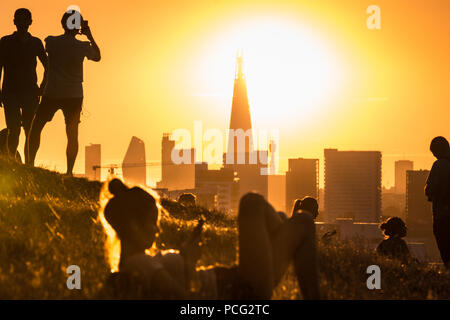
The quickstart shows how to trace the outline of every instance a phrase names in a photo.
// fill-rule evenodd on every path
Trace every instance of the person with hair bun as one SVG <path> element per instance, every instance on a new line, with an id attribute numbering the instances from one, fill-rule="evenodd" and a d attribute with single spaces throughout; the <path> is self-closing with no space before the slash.
<path id="1" fill-rule="evenodd" d="M 401 218 L 397 217 L 391 217 L 384 222 L 380 224 L 380 228 L 385 236 L 386 238 L 378 245 L 377 250 L 378 253 L 387 257 L 400 260 L 404 263 L 408 261 L 411 257 L 408 247 L 406 243 L 402 238 L 407 235 L 407 228 L 404 222 Z"/>
<path id="2" fill-rule="evenodd" d="M 320 299 L 318 283 L 315 230 L 313 214 L 300 208 L 290 219 L 284 220 L 265 199 L 261 194 L 249 193 L 241 198 L 237 220 L 238 226 L 238 262 L 230 266 L 215 265 L 194 269 L 200 254 L 200 247 L 199 243 L 203 221 L 199 221 L 191 236 L 178 253 L 159 253 L 152 256 L 146 249 L 154 245 L 158 230 L 159 212 L 155 198 L 141 188 L 128 188 L 120 180 L 114 179 L 107 185 L 112 196 L 98 214 L 108 236 L 113 230 L 120 241 L 120 261 L 118 265 L 118 272 L 112 274 L 105 288 L 112 288 L 113 298 L 179 299 L 194 298 L 238 300 L 245 299 L 270 299 L 274 288 L 278 285 L 292 261 L 298 282 L 304 299 Z M 105 296 L 112 297 L 107 289 Z M 197 285 L 191 289 L 191 284 Z"/>
<path id="3" fill-rule="evenodd" d="M 305 211 L 305 210 L 312 214 L 313 218 L 316 219 L 319 213 L 318 209 L 319 209 L 318 203 L 316 199 L 308 196 L 305 197 L 301 199 L 297 199 L 294 204 L 292 215 L 294 215 L 297 211 L 301 210 Z"/>
<path id="4" fill-rule="evenodd" d="M 146 191 L 138 187 L 128 188 L 120 179 L 113 179 L 107 185 L 109 192 L 112 196 L 107 202 L 106 206 L 100 212 L 100 219 L 108 236 L 112 236 L 107 230 L 114 230 L 114 235 L 120 242 L 120 258 L 117 271 L 116 266 L 110 265 L 113 272 L 105 285 L 108 297 L 138 299 L 142 298 L 153 299 L 183 299 L 188 297 L 187 284 L 189 280 L 187 270 L 195 270 L 195 263 L 200 255 L 194 253 L 197 242 L 192 241 L 183 247 L 180 253 L 171 250 L 154 254 L 149 254 L 148 249 L 153 247 L 159 231 L 159 211 L 157 200 Z"/>
<path id="5" fill-rule="evenodd" d="M 196 197 L 194 194 L 190 193 L 184 193 L 180 195 L 177 202 L 186 207 L 191 207 L 196 205 Z"/>

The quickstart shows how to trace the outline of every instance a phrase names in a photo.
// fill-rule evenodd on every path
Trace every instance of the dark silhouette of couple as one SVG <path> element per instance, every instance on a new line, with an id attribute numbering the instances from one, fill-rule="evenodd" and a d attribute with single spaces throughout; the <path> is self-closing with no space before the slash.
<path id="1" fill-rule="evenodd" d="M 66 132 L 68 141 L 66 153 L 67 157 L 67 174 L 72 175 L 73 168 L 78 151 L 78 130 L 83 100 L 83 62 L 85 58 L 98 62 L 101 58 L 100 50 L 93 37 L 90 28 L 79 12 L 72 10 L 65 13 L 60 21 L 65 33 L 59 36 L 50 36 L 45 39 L 45 50 L 41 40 L 31 35 L 28 30 L 32 23 L 32 13 L 27 9 L 22 8 L 17 10 L 14 15 L 14 23 L 18 30 L 11 35 L 3 37 L 0 41 L 0 81 L 3 69 L 4 73 L 3 85 L 0 94 L 0 103 L 4 108 L 8 135 L 6 147 L 7 154 L 12 157 L 16 155 L 22 125 L 25 131 L 26 139 L 24 154 L 26 164 L 33 165 L 40 143 L 40 135 L 46 123 L 52 120 L 55 113 L 61 108 L 65 118 Z M 38 87 L 36 70 L 37 62 L 37 57 L 45 68 L 42 83 Z M 80 34 L 85 35 L 89 41 L 80 41 L 75 37 Z"/>

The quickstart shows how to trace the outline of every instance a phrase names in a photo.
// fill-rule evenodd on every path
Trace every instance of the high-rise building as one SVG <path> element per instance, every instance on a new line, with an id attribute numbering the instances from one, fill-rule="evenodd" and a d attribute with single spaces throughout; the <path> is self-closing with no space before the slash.
<path id="1" fill-rule="evenodd" d="M 406 192 L 406 171 L 411 170 L 413 170 L 413 161 L 407 160 L 400 160 L 395 162 L 395 192 L 401 194 L 405 194 Z"/>
<path id="2" fill-rule="evenodd" d="M 286 200 L 286 175 L 268 175 L 268 202 L 278 211 L 286 212 L 286 208 L 285 204 Z"/>
<path id="3" fill-rule="evenodd" d="M 408 226 L 431 226 L 432 222 L 432 212 L 431 203 L 427 201 L 427 199 L 424 193 L 424 189 L 429 172 L 428 170 L 408 170 L 406 173 L 406 220 Z"/>
<path id="4" fill-rule="evenodd" d="M 249 102 L 248 98 L 245 74 L 243 72 L 243 55 L 241 51 L 237 57 L 233 94 L 230 122 L 230 131 L 246 133 L 239 136 L 230 134 L 229 136 L 227 154 L 229 158 L 227 158 L 229 164 L 231 158 L 234 164 L 239 163 L 239 156 L 245 156 L 245 164 L 249 163 L 249 153 L 253 152 L 253 136 Z"/>
<path id="5" fill-rule="evenodd" d="M 165 188 L 169 190 L 174 190 L 193 189 L 195 186 L 195 149 L 175 149 L 175 141 L 170 139 L 170 134 L 166 133 L 162 137 L 161 164 L 161 181 L 157 183 L 157 188 Z M 173 158 L 171 157 L 176 154 L 181 159 L 188 159 L 180 163 L 175 163 Z"/>
<path id="6" fill-rule="evenodd" d="M 256 192 L 262 194 L 267 200 L 268 192 L 268 152 L 255 150 L 253 146 L 253 138 L 250 109 L 247 91 L 246 79 L 243 70 L 243 56 L 241 51 L 237 57 L 233 96 L 227 152 L 224 155 L 224 167 L 236 172 L 240 182 L 240 196 L 250 192 Z"/>
<path id="7" fill-rule="evenodd" d="M 101 144 L 91 144 L 85 147 L 85 177 L 90 180 L 94 180 L 101 181 Z"/>
<path id="8" fill-rule="evenodd" d="M 382 156 L 380 151 L 339 151 L 336 149 L 324 149 L 325 164 L 325 222 L 334 222 L 338 218 L 351 218 L 357 222 L 379 222 L 381 214 L 381 162 Z"/>
<path id="9" fill-rule="evenodd" d="M 300 158 L 296 159 L 288 159 L 288 170 L 286 173 L 286 199 L 285 208 L 289 216 L 290 214 L 295 200 L 308 196 L 318 199 L 319 193 L 319 159 L 307 159 Z"/>
<path id="10" fill-rule="evenodd" d="M 196 165 L 195 180 L 195 187 L 198 203 L 210 209 L 214 208 L 229 214 L 237 214 L 239 199 L 239 180 L 237 179 L 233 170 L 222 168 L 219 170 L 208 170 L 208 164 L 204 163 Z M 213 195 L 214 202 L 210 204 L 211 195 Z"/>
<path id="11" fill-rule="evenodd" d="M 146 185 L 146 163 L 145 146 L 144 141 L 134 136 L 133 136 L 129 145 L 125 156 L 122 164 L 122 168 L 123 178 L 125 182 L 134 185 Z"/>

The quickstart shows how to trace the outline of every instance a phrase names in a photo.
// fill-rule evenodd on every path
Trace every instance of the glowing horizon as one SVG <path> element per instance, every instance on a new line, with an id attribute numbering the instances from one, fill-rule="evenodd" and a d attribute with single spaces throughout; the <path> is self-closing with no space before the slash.
<path id="1" fill-rule="evenodd" d="M 449 1 L 439 0 L 439 5 L 424 6 L 404 0 L 394 2 L 383 0 L 376 1 L 382 12 L 382 30 L 367 30 L 365 9 L 370 4 L 344 0 L 337 4 L 330 0 L 317 3 L 289 0 L 277 1 L 263 0 L 258 2 L 234 0 L 214 3 L 173 1 L 169 4 L 141 0 L 111 5 L 103 0 L 94 2 L 81 0 L 76 3 L 92 27 L 93 33 L 102 50 L 103 60 L 100 64 L 85 63 L 85 101 L 80 132 L 80 150 L 75 168 L 76 172 L 84 172 L 84 145 L 101 142 L 103 162 L 110 163 L 123 158 L 131 136 L 138 136 L 146 142 L 148 160 L 159 160 L 162 134 L 180 128 L 192 130 L 194 120 L 203 120 L 205 127 L 226 129 L 229 123 L 236 48 L 243 47 L 253 127 L 265 129 L 275 127 L 281 129 L 280 170 L 287 170 L 287 158 L 318 158 L 323 166 L 323 149 L 330 147 L 346 150 L 379 150 L 383 152 L 383 185 L 393 186 L 394 160 L 413 159 L 416 168 L 429 168 L 434 158 L 428 151 L 429 141 L 436 135 L 450 136 L 448 127 L 449 105 L 448 81 L 450 44 L 446 40 L 450 22 L 444 15 L 450 8 Z M 2 36 L 13 32 L 12 16 L 15 9 L 27 6 L 33 13 L 32 34 L 41 38 L 61 33 L 60 16 L 71 3 L 56 4 L 52 1 L 12 0 L 1 4 L 0 23 Z M 65 141 L 63 116 L 59 112 L 44 131 L 37 162 L 62 171 L 65 167 Z M 152 170 L 150 181 L 159 180 L 159 169 Z M 4 127 L 4 117 L 1 111 L 0 127 Z"/>

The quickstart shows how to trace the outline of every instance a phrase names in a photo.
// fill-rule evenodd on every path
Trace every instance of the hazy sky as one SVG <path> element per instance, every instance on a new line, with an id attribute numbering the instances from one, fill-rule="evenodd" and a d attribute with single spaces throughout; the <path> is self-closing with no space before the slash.
<path id="1" fill-rule="evenodd" d="M 243 47 L 252 117 L 254 128 L 280 129 L 280 168 L 285 171 L 288 157 L 318 157 L 322 160 L 324 147 L 359 150 L 381 150 L 383 154 L 383 184 L 393 185 L 393 162 L 398 159 L 414 159 L 416 168 L 428 168 L 433 160 L 428 151 L 429 141 L 436 135 L 450 136 L 450 95 L 449 90 L 450 58 L 450 0 L 300 1 L 265 0 L 187 1 L 102 1 L 8 0 L 0 2 L 0 29 L 3 36 L 15 30 L 12 21 L 14 10 L 22 6 L 32 10 L 34 22 L 29 31 L 40 38 L 61 33 L 60 18 L 69 5 L 79 5 L 102 51 L 102 63 L 85 62 L 85 100 L 80 133 L 80 152 L 74 170 L 84 172 L 84 145 L 91 143 L 102 143 L 103 164 L 121 161 L 132 136 L 138 136 L 146 142 L 148 160 L 160 160 L 161 134 L 180 128 L 192 129 L 195 120 L 202 120 L 204 127 L 225 130 L 229 123 L 235 58 L 237 47 Z M 65 139 L 63 115 L 59 112 L 44 130 L 37 160 L 52 168 L 65 170 Z M 366 8 L 373 3 L 381 8 L 381 30 L 368 30 Z M 159 168 L 152 168 L 150 180 L 157 181 Z M 0 116 L 0 128 L 5 126 L 3 111 Z"/>

